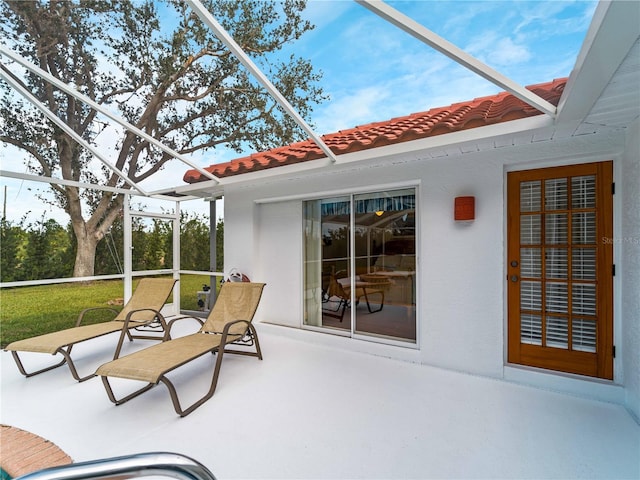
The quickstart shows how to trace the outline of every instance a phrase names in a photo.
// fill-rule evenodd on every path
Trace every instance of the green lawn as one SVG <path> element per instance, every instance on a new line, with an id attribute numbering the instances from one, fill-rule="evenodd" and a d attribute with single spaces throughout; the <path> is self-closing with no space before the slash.
<path id="1" fill-rule="evenodd" d="M 8 288 L 0 289 L 0 346 L 3 347 L 14 341 L 74 326 L 80 310 L 90 307 L 110 307 L 120 310 L 123 306 L 108 304 L 122 298 L 123 294 L 123 280 L 94 281 L 94 282 Z M 182 275 L 180 281 L 181 309 L 186 310 L 198 310 L 196 292 L 202 289 L 202 284 L 209 284 L 209 277 L 197 275 Z M 112 319 L 114 314 L 108 310 L 100 310 L 85 317 L 85 323 L 93 323 Z M 134 289 L 137 284 L 138 279 L 134 279 Z M 173 302 L 171 296 L 168 302 Z"/>

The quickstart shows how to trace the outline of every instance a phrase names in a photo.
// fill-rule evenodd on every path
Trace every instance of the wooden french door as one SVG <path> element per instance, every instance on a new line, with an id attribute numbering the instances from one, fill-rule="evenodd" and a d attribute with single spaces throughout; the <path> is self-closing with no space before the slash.
<path id="1" fill-rule="evenodd" d="M 613 380 L 613 278 L 612 162 L 595 163 L 513 172 L 508 174 L 508 256 L 507 260 L 508 306 L 508 362 Z"/>

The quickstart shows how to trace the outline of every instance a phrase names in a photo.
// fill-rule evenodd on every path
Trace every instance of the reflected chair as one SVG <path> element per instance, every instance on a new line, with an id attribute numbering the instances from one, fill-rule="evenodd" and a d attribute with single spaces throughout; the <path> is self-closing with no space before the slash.
<path id="1" fill-rule="evenodd" d="M 239 283 L 227 282 L 222 285 L 217 300 L 207 318 L 204 322 L 196 317 L 181 317 L 170 321 L 168 327 L 170 332 L 175 322 L 189 318 L 196 320 L 202 325 L 198 332 L 163 342 L 114 360 L 99 367 L 95 374 L 101 377 L 109 399 L 117 406 L 145 392 L 161 382 L 165 384 L 169 390 L 175 411 L 181 417 L 186 416 L 213 396 L 216 388 L 224 353 L 255 356 L 262 360 L 262 355 L 255 328 L 252 323 L 265 284 L 246 282 Z M 175 386 L 168 378 L 167 374 L 208 353 L 217 354 L 211 384 L 206 394 L 187 408 L 183 409 L 180 403 Z M 145 382 L 148 384 L 118 400 L 109 381 L 111 377 Z M 225 348 L 232 344 L 255 347 L 255 352 L 247 349 Z"/>
<path id="2" fill-rule="evenodd" d="M 116 346 L 114 358 L 118 357 L 126 335 L 130 340 L 136 339 L 159 340 L 167 339 L 168 331 L 166 322 L 160 311 L 171 294 L 176 281 L 171 278 L 142 278 L 130 299 L 120 312 L 110 307 L 94 307 L 85 309 L 79 314 L 75 327 L 13 342 L 5 347 L 4 351 L 10 351 L 21 374 L 30 377 L 67 364 L 74 379 L 81 382 L 93 377 L 94 373 L 80 378 L 71 356 L 72 347 L 79 343 L 112 333 L 120 332 L 120 337 Z M 17 352 L 47 353 L 53 355 L 60 354 L 63 358 L 59 363 L 31 372 L 27 372 Z M 99 310 L 112 310 L 116 317 L 111 321 L 85 325 L 81 324 L 87 313 Z M 160 328 L 149 329 L 154 335 L 134 333 L 151 326 Z M 162 331 L 162 336 L 158 335 Z"/>
<path id="3" fill-rule="evenodd" d="M 356 305 L 358 305 L 362 297 L 364 297 L 369 313 L 375 313 L 381 311 L 384 305 L 385 293 L 386 287 L 391 284 L 390 279 L 384 276 L 371 274 L 362 274 L 355 283 L 355 293 Z M 351 287 L 349 283 L 344 283 L 340 282 L 340 272 L 330 275 L 328 286 L 324 301 L 325 305 L 332 303 L 336 306 L 332 308 L 327 306 L 323 307 L 323 314 L 338 319 L 342 322 L 346 309 L 350 305 L 351 299 Z M 380 295 L 379 307 L 375 309 L 371 307 L 370 295 Z"/>

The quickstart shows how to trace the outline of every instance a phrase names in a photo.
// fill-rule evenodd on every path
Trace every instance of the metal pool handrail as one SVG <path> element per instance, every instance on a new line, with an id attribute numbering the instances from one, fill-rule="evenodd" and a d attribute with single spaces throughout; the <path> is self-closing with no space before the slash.
<path id="1" fill-rule="evenodd" d="M 15 480 L 74 480 L 123 479 L 150 476 L 162 476 L 184 480 L 216 480 L 214 475 L 204 466 L 191 458 L 176 453 L 160 452 L 150 452 L 106 459 L 102 459 L 49 468 L 24 475 Z"/>

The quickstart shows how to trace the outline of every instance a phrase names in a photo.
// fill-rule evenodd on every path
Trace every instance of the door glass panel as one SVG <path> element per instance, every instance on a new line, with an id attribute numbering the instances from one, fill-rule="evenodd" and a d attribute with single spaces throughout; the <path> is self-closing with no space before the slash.
<path id="1" fill-rule="evenodd" d="M 566 317 L 562 317 L 548 316 L 546 323 L 546 333 L 545 342 L 546 346 L 550 347 L 566 349 L 568 346 L 568 323 Z"/>
<path id="2" fill-rule="evenodd" d="M 576 315 L 581 315 L 596 316 L 596 286 L 593 284 L 580 284 L 574 283 L 572 286 L 572 313 Z"/>
<path id="3" fill-rule="evenodd" d="M 567 191 L 567 178 L 557 178 L 553 179 L 545 180 L 545 210 L 565 210 L 567 207 L 568 192 Z"/>
<path id="4" fill-rule="evenodd" d="M 415 193 L 413 189 L 354 195 L 354 228 L 355 274 L 351 278 L 355 304 L 355 333 L 403 341 L 416 342 L 416 316 L 415 287 L 416 267 L 415 244 Z"/>
<path id="5" fill-rule="evenodd" d="M 520 281 L 521 289 L 521 310 L 535 311 L 537 312 L 541 311 L 542 301 L 541 282 L 527 281 Z"/>
<path id="6" fill-rule="evenodd" d="M 350 316 L 348 312 L 350 289 L 344 284 L 349 275 L 349 241 L 350 201 L 349 196 L 304 202 L 305 272 L 305 313 L 304 324 L 351 331 Z"/>
<path id="7" fill-rule="evenodd" d="M 546 299 L 545 304 L 546 308 L 546 312 L 563 313 L 568 313 L 567 283 L 550 282 L 546 282 Z"/>
<path id="8" fill-rule="evenodd" d="M 591 208 L 595 208 L 596 204 L 596 178 L 593 174 L 588 176 L 573 177 L 571 180 L 572 206 L 573 209 Z"/>
<path id="9" fill-rule="evenodd" d="M 521 342 L 523 343 L 535 345 L 542 345 L 542 318 L 540 315 L 528 314 L 521 314 Z"/>
<path id="10" fill-rule="evenodd" d="M 520 185 L 520 212 L 536 212 L 541 210 L 541 181 L 531 181 L 529 182 L 522 182 Z"/>
<path id="11" fill-rule="evenodd" d="M 545 238 L 546 244 L 567 244 L 568 240 L 568 230 L 567 213 L 562 213 L 560 214 L 549 214 L 545 215 Z"/>
<path id="12" fill-rule="evenodd" d="M 541 243 L 541 216 L 537 214 L 535 215 L 524 215 L 520 217 L 520 232 L 521 244 L 526 245 L 537 245 Z"/>
<path id="13" fill-rule="evenodd" d="M 579 318 L 572 320 L 572 349 L 574 350 L 595 353 L 596 351 L 596 321 Z"/>
<path id="14" fill-rule="evenodd" d="M 572 251 L 572 278 L 575 280 L 596 280 L 596 248 L 574 248 Z"/>
<path id="15" fill-rule="evenodd" d="M 527 278 L 541 278 L 541 248 L 521 248 L 521 276 Z"/>
<path id="16" fill-rule="evenodd" d="M 549 279 L 566 279 L 568 271 L 567 254 L 568 248 L 548 248 L 546 251 L 546 277 Z"/>
<path id="17" fill-rule="evenodd" d="M 583 245 L 592 245 L 596 243 L 596 227 L 595 212 L 574 212 L 572 218 L 572 240 L 574 244 Z"/>

